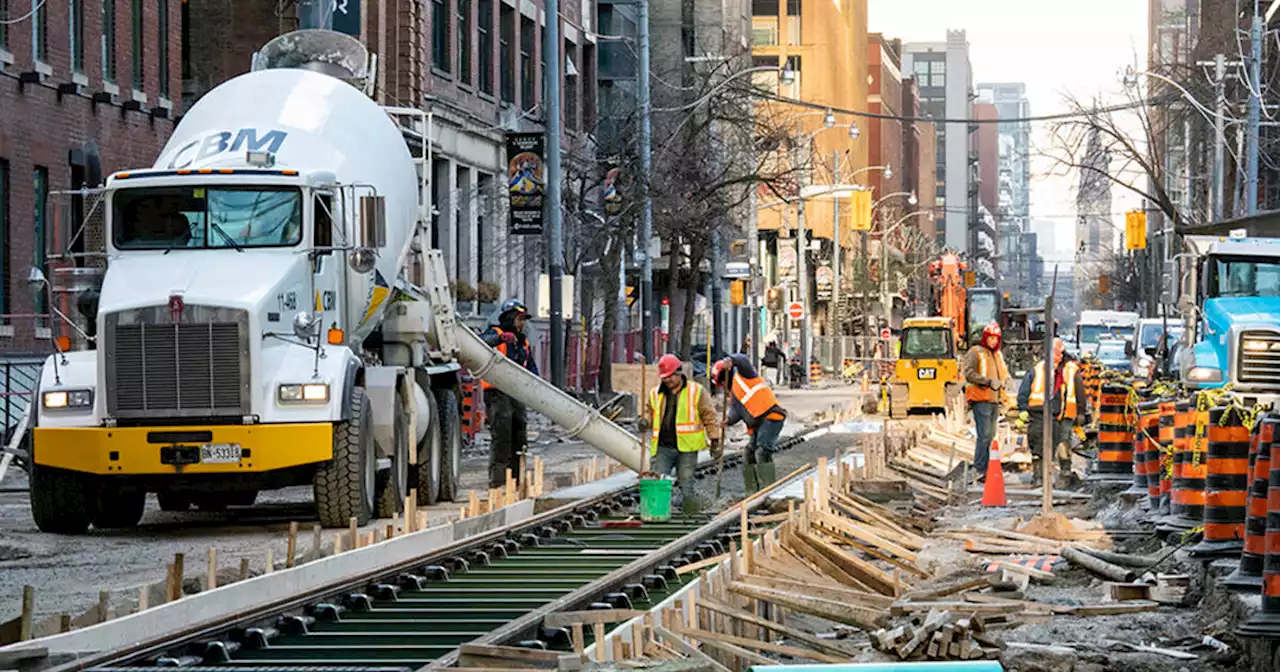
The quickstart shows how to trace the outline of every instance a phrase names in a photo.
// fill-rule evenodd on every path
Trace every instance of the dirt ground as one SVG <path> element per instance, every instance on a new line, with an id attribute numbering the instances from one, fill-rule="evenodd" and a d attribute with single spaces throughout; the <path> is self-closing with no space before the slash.
<path id="1" fill-rule="evenodd" d="M 311 527 L 316 518 L 310 488 L 300 487 L 262 493 L 254 507 L 217 513 L 195 511 L 179 513 L 161 512 L 152 495 L 140 527 L 134 530 L 91 530 L 82 536 L 65 536 L 40 533 L 31 517 L 24 473 L 11 468 L 0 492 L 0 574 L 6 579 L 0 593 L 0 623 L 19 615 L 23 585 L 36 587 L 36 621 L 63 613 L 76 614 L 98 603 L 100 591 L 109 591 L 113 603 L 136 599 L 139 586 L 162 581 L 175 553 L 184 553 L 188 576 L 205 573 L 209 547 L 216 547 L 219 568 L 238 568 L 242 558 L 248 559 L 253 574 L 264 570 L 268 547 L 278 562 L 285 556 L 290 521 L 300 522 L 298 553 L 307 553 L 311 547 Z M 559 480 L 566 485 L 576 466 L 601 454 L 585 443 L 564 440 L 562 431 L 538 415 L 530 417 L 530 454 L 542 457 L 549 490 Z M 810 418 L 834 405 L 847 404 L 853 390 L 839 387 L 810 391 L 779 391 L 780 402 L 793 412 L 786 435 L 794 434 Z M 482 431 L 475 446 L 465 451 L 462 466 L 462 489 L 487 490 L 488 436 Z M 779 456 L 778 475 L 782 476 L 816 456 L 813 447 Z M 739 499 L 744 489 L 740 470 L 727 470 L 723 477 L 722 501 Z M 457 516 L 457 506 L 450 504 L 426 508 L 432 520 Z M 715 478 L 707 478 L 698 485 L 709 501 L 714 496 Z M 364 530 L 384 529 L 388 521 L 373 521 Z M 329 546 L 337 530 L 324 531 L 324 546 Z M 740 429 L 730 434 L 740 443 L 745 439 Z"/>

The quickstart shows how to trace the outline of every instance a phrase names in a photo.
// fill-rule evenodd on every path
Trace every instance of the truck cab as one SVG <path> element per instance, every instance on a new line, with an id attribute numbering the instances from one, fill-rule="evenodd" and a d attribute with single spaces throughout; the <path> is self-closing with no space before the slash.
<path id="1" fill-rule="evenodd" d="M 1185 236 L 1184 240 L 1192 252 L 1186 260 L 1180 303 L 1186 329 L 1183 336 L 1188 347 L 1181 348 L 1178 363 L 1181 380 L 1192 389 L 1213 389 L 1229 385 L 1249 402 L 1272 402 L 1280 397 L 1280 240 L 1244 237 L 1243 232 L 1233 232 L 1230 237 L 1204 236 Z"/>
<path id="2" fill-rule="evenodd" d="M 1075 328 L 1075 339 L 1080 356 L 1097 351 L 1100 339 L 1104 337 L 1116 337 L 1124 339 L 1133 339 L 1139 320 L 1137 312 L 1102 310 L 1087 310 L 1081 312 Z"/>

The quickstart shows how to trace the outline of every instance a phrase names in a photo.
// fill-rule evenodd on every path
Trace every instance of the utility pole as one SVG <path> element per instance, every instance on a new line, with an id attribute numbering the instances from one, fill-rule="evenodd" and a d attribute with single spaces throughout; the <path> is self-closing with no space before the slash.
<path id="1" fill-rule="evenodd" d="M 1225 139 L 1224 120 L 1226 110 L 1225 87 L 1225 58 L 1223 54 L 1217 54 L 1214 59 L 1215 75 L 1215 92 L 1216 104 L 1214 157 L 1212 186 L 1213 190 L 1212 222 L 1217 222 L 1222 220 L 1224 216 L 1224 148 Z"/>
<path id="2" fill-rule="evenodd" d="M 1252 20 L 1250 35 L 1250 45 L 1251 49 L 1248 76 L 1250 93 L 1247 113 L 1247 143 L 1246 156 L 1247 176 L 1245 197 L 1247 214 L 1251 216 L 1257 214 L 1259 158 L 1259 142 L 1261 99 L 1264 86 L 1261 79 L 1261 65 L 1263 30 L 1263 19 L 1258 13 L 1259 7 L 1255 1 L 1255 13 Z"/>
<path id="3" fill-rule="evenodd" d="M 652 168 L 651 139 L 650 59 L 649 0 L 637 0 L 638 13 L 637 28 L 639 46 L 637 82 L 637 92 L 640 108 L 640 147 L 642 196 L 643 200 L 641 233 L 639 243 L 641 270 L 639 289 L 642 313 L 642 342 L 644 361 L 648 362 L 653 353 L 652 343 L 654 323 L 654 301 L 652 288 L 653 268 L 649 244 L 653 236 L 652 205 L 650 193 L 650 185 Z"/>
<path id="4" fill-rule="evenodd" d="M 805 221 L 805 200 L 801 197 L 797 202 L 797 270 L 798 299 L 803 308 L 800 323 L 801 355 L 804 380 L 806 385 L 810 384 L 810 344 L 809 339 L 810 309 L 808 297 L 807 251 Z"/>
<path id="5" fill-rule="evenodd" d="M 549 353 L 552 384 L 563 389 L 566 383 L 566 365 L 564 335 L 563 296 L 562 288 L 564 264 L 564 246 L 561 217 L 561 156 L 560 75 L 562 71 L 560 59 L 559 0 L 545 0 L 546 21 L 543 50 L 548 56 L 544 76 L 546 98 L 544 102 L 546 139 L 546 200 L 547 229 L 550 249 L 549 279 L 550 309 L 550 342 Z"/>
<path id="6" fill-rule="evenodd" d="M 841 327 L 840 304 L 841 258 L 840 212 L 838 196 L 833 195 L 833 278 L 830 315 L 835 337 L 841 339 L 843 332 Z M 840 157 L 840 150 L 833 150 L 833 184 L 839 183 Z M 842 358 L 843 347 L 836 349 Z"/>

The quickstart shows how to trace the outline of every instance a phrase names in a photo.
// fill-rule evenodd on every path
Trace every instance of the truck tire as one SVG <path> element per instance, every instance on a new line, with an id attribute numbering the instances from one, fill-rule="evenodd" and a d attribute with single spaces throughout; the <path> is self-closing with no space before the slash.
<path id="1" fill-rule="evenodd" d="M 96 517 L 98 504 L 97 484 L 95 479 L 91 476 L 72 471 L 32 464 L 29 485 L 29 495 L 33 518 L 41 532 L 60 534 L 83 534 Z"/>
<path id="2" fill-rule="evenodd" d="M 370 406 L 363 387 L 355 387 L 348 402 L 350 419 L 334 425 L 333 454 L 331 460 L 319 466 L 313 478 L 313 487 L 320 525 L 327 528 L 342 528 L 347 526 L 351 518 L 355 518 L 358 525 L 367 524 L 373 515 L 377 459 L 373 441 Z"/>
<path id="3" fill-rule="evenodd" d="M 249 507 L 254 505 L 259 494 L 259 490 L 248 490 L 229 493 L 225 496 L 228 506 Z"/>
<path id="4" fill-rule="evenodd" d="M 99 494 L 97 515 L 93 519 L 93 527 L 100 529 L 115 529 L 136 527 L 144 514 L 146 498 L 146 491 L 132 490 L 125 490 L 111 486 L 103 486 Z"/>
<path id="5" fill-rule="evenodd" d="M 405 415 L 403 394 L 397 391 L 395 395 L 396 405 L 393 411 L 393 428 L 391 465 L 389 469 L 378 474 L 377 501 L 375 515 L 379 518 L 395 518 L 403 509 L 403 502 L 409 491 L 409 475 L 408 454 L 410 438 L 409 434 L 408 419 Z"/>
<path id="6" fill-rule="evenodd" d="M 177 494 L 170 492 L 158 492 L 156 495 L 159 507 L 162 511 L 171 512 L 184 512 L 188 511 L 191 505 L 191 499 L 187 496 Z"/>
<path id="7" fill-rule="evenodd" d="M 439 500 L 449 502 L 456 501 L 460 490 L 460 468 L 463 446 L 460 403 L 456 392 L 452 387 L 433 391 L 437 401 L 440 432 L 442 447 L 439 475 Z"/>
<path id="8" fill-rule="evenodd" d="M 434 504 L 439 500 L 440 493 L 442 454 L 444 445 L 442 440 L 439 405 L 434 394 L 428 392 L 426 396 L 430 415 L 427 431 L 422 440 L 417 446 L 418 456 L 414 471 L 413 482 L 419 503 Z"/>

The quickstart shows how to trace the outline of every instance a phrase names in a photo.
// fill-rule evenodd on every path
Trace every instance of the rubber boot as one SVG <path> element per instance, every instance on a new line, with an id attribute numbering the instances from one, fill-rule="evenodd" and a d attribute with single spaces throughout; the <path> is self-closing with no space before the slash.
<path id="1" fill-rule="evenodd" d="M 776 468 L 774 462 L 760 462 L 756 464 L 756 472 L 760 487 L 767 487 L 773 484 L 776 479 Z"/>
<path id="2" fill-rule="evenodd" d="M 685 497 L 682 502 L 681 511 L 684 516 L 695 516 L 702 512 L 702 506 L 700 498 L 696 495 Z"/>
<path id="3" fill-rule="evenodd" d="M 757 469 L 757 465 L 743 463 L 743 471 L 745 494 L 748 495 L 755 493 L 760 489 L 758 480 Z"/>

